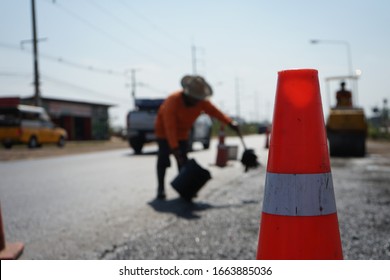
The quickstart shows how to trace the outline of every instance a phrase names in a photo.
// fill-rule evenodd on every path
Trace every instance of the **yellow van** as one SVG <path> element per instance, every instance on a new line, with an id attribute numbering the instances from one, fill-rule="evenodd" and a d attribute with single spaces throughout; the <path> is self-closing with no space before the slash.
<path id="1" fill-rule="evenodd" d="M 0 141 L 6 149 L 10 149 L 13 145 L 18 143 L 27 144 L 29 148 L 35 148 L 47 143 L 54 143 L 61 147 L 63 147 L 67 138 L 67 134 L 65 130 L 54 125 L 50 119 L 44 108 L 25 105 L 18 105 L 13 107 L 0 107 Z"/>

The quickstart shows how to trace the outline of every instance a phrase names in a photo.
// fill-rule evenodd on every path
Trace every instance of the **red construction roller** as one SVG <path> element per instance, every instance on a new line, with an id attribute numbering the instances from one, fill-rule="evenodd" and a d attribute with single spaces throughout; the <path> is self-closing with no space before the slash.
<path id="1" fill-rule="evenodd" d="M 328 150 L 317 70 L 308 69 L 282 71 L 278 73 L 278 79 L 273 120 L 272 135 L 270 140 L 267 170 L 257 253 L 257 259 L 298 259 L 305 260 L 316 259 L 343 259 L 336 206 Z"/>

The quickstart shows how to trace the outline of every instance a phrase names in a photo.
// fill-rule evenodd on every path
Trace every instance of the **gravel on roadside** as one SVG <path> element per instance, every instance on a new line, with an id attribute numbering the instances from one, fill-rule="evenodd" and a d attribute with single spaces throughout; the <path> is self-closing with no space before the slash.
<path id="1" fill-rule="evenodd" d="M 114 137 L 109 140 L 83 141 L 70 141 L 66 143 L 65 147 L 60 148 L 55 145 L 50 144 L 46 145 L 42 145 L 42 147 L 34 149 L 30 149 L 25 145 L 16 145 L 10 149 L 0 148 L 0 161 L 7 161 L 40 158 L 58 156 L 68 155 L 75 154 L 87 153 L 99 151 L 103 151 L 117 149 L 130 148 L 127 141 L 119 138 Z"/>

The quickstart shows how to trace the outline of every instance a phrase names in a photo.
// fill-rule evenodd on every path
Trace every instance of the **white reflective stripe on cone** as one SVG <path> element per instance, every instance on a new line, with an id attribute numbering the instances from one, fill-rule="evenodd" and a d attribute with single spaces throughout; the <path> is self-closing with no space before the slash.
<path id="1" fill-rule="evenodd" d="M 331 173 L 311 174 L 280 174 L 267 172 L 266 178 L 265 191 L 263 203 L 263 212 L 270 214 L 289 216 L 318 216 L 336 213 L 336 207 L 333 184 Z"/>

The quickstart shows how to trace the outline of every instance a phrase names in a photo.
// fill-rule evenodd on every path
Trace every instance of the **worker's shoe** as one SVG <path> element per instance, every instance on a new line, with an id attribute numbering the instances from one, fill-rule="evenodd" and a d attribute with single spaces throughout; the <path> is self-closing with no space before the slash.
<path id="1" fill-rule="evenodd" d="M 188 203 L 192 203 L 191 204 L 193 203 L 192 198 L 193 200 L 193 197 L 183 196 L 181 196 L 182 199 Z"/>
<path id="2" fill-rule="evenodd" d="M 165 200 L 166 199 L 166 195 L 164 190 L 159 190 L 157 194 L 157 199 L 161 200 Z"/>

